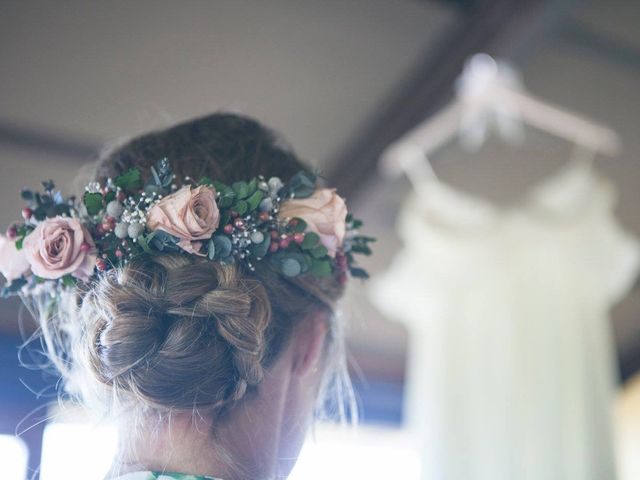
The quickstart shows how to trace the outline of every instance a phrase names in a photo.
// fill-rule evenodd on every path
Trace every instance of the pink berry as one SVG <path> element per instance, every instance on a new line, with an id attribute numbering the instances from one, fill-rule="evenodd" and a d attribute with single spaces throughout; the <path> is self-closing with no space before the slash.
<path id="1" fill-rule="evenodd" d="M 123 252 L 121 250 L 117 249 L 115 252 L 115 256 L 119 258 L 121 258 L 123 256 Z"/>
<path id="2" fill-rule="evenodd" d="M 29 220 L 33 215 L 33 210 L 30 208 L 26 207 L 22 209 L 22 216 L 25 220 Z"/>
<path id="3" fill-rule="evenodd" d="M 230 224 L 226 224 L 228 225 L 225 225 L 223 230 L 225 234 L 229 234 L 233 233 L 233 226 Z"/>
<path id="4" fill-rule="evenodd" d="M 97 266 L 98 270 L 103 271 L 105 270 L 107 266 L 106 262 L 102 259 L 97 259 L 96 262 L 96 268 Z"/>
<path id="5" fill-rule="evenodd" d="M 287 249 L 290 244 L 290 239 L 288 238 L 282 238 L 279 243 L 279 247 L 282 249 Z"/>
<path id="6" fill-rule="evenodd" d="M 274 230 L 275 231 L 271 231 L 270 235 L 273 240 L 277 240 L 279 236 L 278 232 Z"/>
<path id="7" fill-rule="evenodd" d="M 86 253 L 88 253 L 91 249 L 91 245 L 87 242 L 83 242 L 80 247 L 81 252 Z"/>
<path id="8" fill-rule="evenodd" d="M 272 242 L 269 247 L 270 252 L 272 253 L 276 252 L 279 248 L 279 244 L 276 242 Z"/>
<path id="9" fill-rule="evenodd" d="M 304 237 L 305 238 L 303 233 L 295 233 L 293 236 L 293 240 L 298 244 L 300 244 L 304 241 Z"/>

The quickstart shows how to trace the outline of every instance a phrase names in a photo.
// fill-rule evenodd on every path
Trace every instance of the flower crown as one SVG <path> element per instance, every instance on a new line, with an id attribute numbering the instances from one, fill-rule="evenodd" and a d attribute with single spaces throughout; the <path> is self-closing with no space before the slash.
<path id="1" fill-rule="evenodd" d="M 187 177 L 180 189 L 174 184 L 175 177 L 167 160 L 163 158 L 150 169 L 149 181 L 144 185 L 140 170 L 134 168 L 102 184 L 95 182 L 88 184 L 80 201 L 73 197 L 64 198 L 51 181 L 43 182 L 44 193 L 22 190 L 21 195 L 28 205 L 21 211 L 24 222 L 10 226 L 5 237 L 0 235 L 0 270 L 8 281 L 0 293 L 4 296 L 21 293 L 27 295 L 46 290 L 53 294 L 62 289 L 72 287 L 79 281 L 89 282 L 102 272 L 124 265 L 138 255 L 159 255 L 165 252 L 183 252 L 226 263 L 241 263 L 253 272 L 258 264 L 263 264 L 287 277 L 303 275 L 326 276 L 337 274 L 344 283 L 349 272 L 353 277 L 367 278 L 367 272 L 356 266 L 354 254 L 371 254 L 369 245 L 375 239 L 357 234 L 362 222 L 348 214 L 344 201 L 333 189 L 317 188 L 315 175 L 302 171 L 296 174 L 285 185 L 277 176 L 267 179 L 261 176 L 229 185 L 205 177 L 196 181 Z"/>

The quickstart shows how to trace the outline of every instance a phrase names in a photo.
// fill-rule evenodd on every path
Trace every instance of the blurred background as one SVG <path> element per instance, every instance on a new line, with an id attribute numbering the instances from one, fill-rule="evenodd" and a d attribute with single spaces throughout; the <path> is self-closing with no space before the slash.
<path id="1" fill-rule="evenodd" d="M 283 134 L 301 156 L 325 174 L 379 242 L 366 268 L 383 282 L 398 254 L 409 247 L 406 232 L 398 234 L 397 221 L 415 184 L 408 175 L 383 175 L 378 164 L 387 147 L 461 97 L 455 86 L 469 58 L 480 51 L 509 62 L 530 95 L 613 130 L 619 136 L 621 148 L 612 155 L 595 154 L 594 169 L 611 184 L 615 224 L 626 231 L 630 246 L 640 234 L 640 137 L 637 130 L 640 119 L 640 3 L 627 0 L 474 0 L 220 1 L 0 1 L 0 224 L 7 227 L 21 207 L 18 191 L 22 187 L 38 187 L 40 179 L 53 179 L 62 189 L 70 186 L 76 173 L 106 144 L 220 109 L 252 115 Z M 361 426 L 357 433 L 319 423 L 315 438 L 305 448 L 294 476 L 298 479 L 469 478 L 449 474 L 422 450 L 425 442 L 437 443 L 408 411 L 423 399 L 426 412 L 435 392 L 421 392 L 420 371 L 434 369 L 407 353 L 416 331 L 364 284 L 354 284 L 345 306 L 354 381 L 361 407 Z M 43 480 L 102 478 L 116 444 L 115 433 L 107 426 L 85 425 L 81 413 L 50 417 L 55 378 L 19 367 L 17 352 L 22 339 L 18 321 L 19 303 L 12 300 L 0 302 L 0 461 L 5 479 L 21 480 L 34 473 Z M 521 207 L 524 193 L 558 174 L 576 156 L 574 144 L 538 128 L 525 127 L 517 141 L 492 133 L 471 151 L 454 139 L 427 153 L 439 180 L 469 200 L 506 213 Z M 635 278 L 627 278 L 599 317 L 604 344 L 610 341 L 615 374 L 614 435 L 597 448 L 615 455 L 616 468 L 603 475 L 554 473 L 541 479 L 640 479 L 640 329 L 640 289 Z M 615 244 L 602 252 L 603 272 L 617 254 Z M 464 396 L 481 387 L 456 383 L 456 395 Z M 585 350 L 583 375 L 591 379 L 590 354 Z M 407 402 L 407 378 L 413 378 L 413 402 Z M 450 358 L 467 358 L 465 350 L 457 353 L 454 340 Z M 512 462 L 506 451 L 497 451 L 498 462 Z M 631 264 L 627 276 L 638 275 Z M 425 471 L 441 471 L 427 478 Z M 461 452 L 443 452 L 446 458 Z M 438 365 L 447 376 L 447 365 Z"/>

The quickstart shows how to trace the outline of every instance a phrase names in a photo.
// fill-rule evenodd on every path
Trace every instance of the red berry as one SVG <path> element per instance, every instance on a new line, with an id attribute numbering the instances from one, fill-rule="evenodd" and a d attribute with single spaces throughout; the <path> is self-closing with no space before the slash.
<path id="1" fill-rule="evenodd" d="M 105 233 L 110 231 L 111 229 L 112 231 L 113 226 L 111 223 L 107 222 L 103 222 L 100 226 L 102 227 L 102 229 Z"/>
<path id="2" fill-rule="evenodd" d="M 231 234 L 233 231 L 233 226 L 230 224 L 226 224 L 228 225 L 225 225 L 223 230 L 225 234 Z"/>
<path id="3" fill-rule="evenodd" d="M 117 249 L 115 252 L 115 256 L 119 258 L 121 258 L 123 256 L 123 252 L 121 250 Z"/>
<path id="4" fill-rule="evenodd" d="M 298 244 L 300 244 L 304 241 L 304 237 L 305 238 L 303 233 L 295 233 L 293 236 L 293 240 Z"/>
<path id="5" fill-rule="evenodd" d="M 86 241 L 82 243 L 80 247 L 81 252 L 86 253 L 88 253 L 91 249 L 91 245 L 87 242 Z"/>
<path id="6" fill-rule="evenodd" d="M 98 270 L 103 271 L 105 270 L 107 266 L 106 262 L 102 259 L 97 259 L 96 262 L 96 268 L 97 266 Z"/>
<path id="7" fill-rule="evenodd" d="M 279 247 L 282 249 L 287 249 L 290 244 L 290 239 L 288 238 L 282 238 L 279 243 Z"/>
<path id="8" fill-rule="evenodd" d="M 263 211 L 259 213 L 259 219 L 260 221 L 265 222 L 269 220 L 270 219 L 270 215 L 269 212 Z"/>
<path id="9" fill-rule="evenodd" d="M 274 253 L 275 252 L 279 249 L 279 244 L 276 242 L 272 242 L 269 247 L 270 252 Z"/>
<path id="10" fill-rule="evenodd" d="M 6 235 L 8 238 L 8 239 L 13 240 L 17 237 L 17 228 L 15 225 L 11 225 L 7 230 Z"/>
<path id="11" fill-rule="evenodd" d="M 26 207 L 22 209 L 22 216 L 25 220 L 29 220 L 33 215 L 33 210 L 30 208 Z"/>

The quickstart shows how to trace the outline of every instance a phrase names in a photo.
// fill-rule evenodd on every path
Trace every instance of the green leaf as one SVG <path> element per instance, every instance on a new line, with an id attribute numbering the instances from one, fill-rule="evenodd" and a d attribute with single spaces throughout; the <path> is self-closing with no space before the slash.
<path id="1" fill-rule="evenodd" d="M 63 276 L 61 280 L 62 280 L 62 284 L 67 287 L 72 287 L 76 285 L 76 280 L 72 275 L 68 274 L 64 276 Z"/>
<path id="2" fill-rule="evenodd" d="M 85 204 L 87 211 L 90 215 L 96 215 L 102 210 L 103 206 L 103 198 L 102 194 L 98 193 L 85 192 L 83 199 L 83 203 Z"/>
<path id="3" fill-rule="evenodd" d="M 355 244 L 351 246 L 351 251 L 355 253 L 358 253 L 366 255 L 371 255 L 371 250 L 367 245 L 361 244 Z"/>
<path id="4" fill-rule="evenodd" d="M 248 196 L 250 196 L 257 190 L 258 186 L 258 182 L 257 178 L 253 178 L 248 184 Z"/>
<path id="5" fill-rule="evenodd" d="M 23 242 L 25 237 L 21 237 L 16 240 L 14 245 L 15 245 L 16 250 L 21 250 L 23 247 Z"/>
<path id="6" fill-rule="evenodd" d="M 233 206 L 232 208 L 241 216 L 245 215 L 245 214 L 248 210 L 248 203 L 244 200 L 238 200 Z"/>
<path id="7" fill-rule="evenodd" d="M 306 230 L 307 226 L 307 222 L 301 218 L 297 217 L 293 218 L 297 221 L 297 223 L 292 229 L 294 233 L 302 233 Z"/>
<path id="8" fill-rule="evenodd" d="M 248 206 L 248 210 L 251 212 L 256 210 L 264 196 L 263 192 L 259 190 L 256 189 L 253 194 L 252 194 L 247 198 L 246 202 Z"/>
<path id="9" fill-rule="evenodd" d="M 320 239 L 319 235 L 314 232 L 307 232 L 301 245 L 301 249 L 307 250 L 311 249 L 317 245 Z"/>
<path id="10" fill-rule="evenodd" d="M 34 194 L 31 190 L 27 189 L 23 189 L 22 191 L 21 189 L 21 195 L 22 199 L 28 201 L 32 201 L 34 198 Z"/>
<path id="11" fill-rule="evenodd" d="M 153 232 L 145 238 L 145 235 L 141 235 L 137 238 L 137 242 L 146 254 L 153 254 L 153 252 L 150 247 L 149 244 L 153 237 L 155 232 Z"/>
<path id="12" fill-rule="evenodd" d="M 308 272 L 313 275 L 322 277 L 331 275 L 332 269 L 330 261 L 326 260 L 313 260 L 311 267 Z"/>
<path id="13" fill-rule="evenodd" d="M 311 255 L 315 258 L 320 258 L 324 257 L 328 255 L 328 251 L 326 247 L 322 245 L 317 245 L 317 246 L 311 249 L 310 251 Z"/>
<path id="14" fill-rule="evenodd" d="M 369 278 L 369 275 L 364 269 L 356 267 L 351 267 L 350 270 L 351 275 L 356 278 L 360 278 L 365 279 Z"/>
<path id="15" fill-rule="evenodd" d="M 241 182 L 236 182 L 232 185 L 233 191 L 237 194 L 238 198 L 242 199 L 246 198 L 249 194 L 249 188 L 247 183 L 245 182 L 239 181 Z"/>
<path id="16" fill-rule="evenodd" d="M 129 192 L 134 192 L 142 188 L 142 182 L 139 170 L 135 168 L 131 168 L 125 173 L 119 176 L 114 180 L 114 184 L 119 187 L 123 190 Z"/>
<path id="17" fill-rule="evenodd" d="M 221 208 L 227 208 L 231 206 L 232 205 L 236 198 L 236 193 L 231 190 L 220 195 L 218 199 L 218 203 Z"/>
<path id="18" fill-rule="evenodd" d="M 116 192 L 112 191 L 108 191 L 105 196 L 105 205 L 109 203 L 115 199 L 116 197 Z"/>
<path id="19" fill-rule="evenodd" d="M 214 181 L 210 178 L 208 177 L 204 177 L 199 180 L 198 185 L 203 186 L 201 185 L 214 186 Z M 218 190 L 217 187 L 216 190 Z"/>

